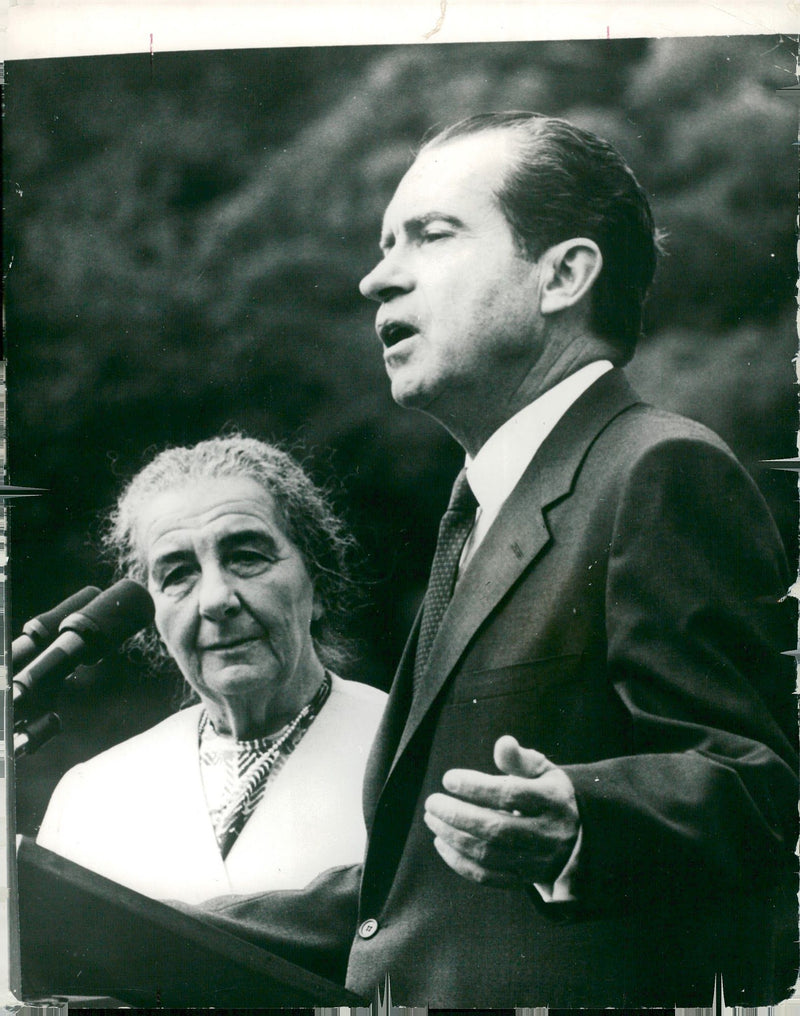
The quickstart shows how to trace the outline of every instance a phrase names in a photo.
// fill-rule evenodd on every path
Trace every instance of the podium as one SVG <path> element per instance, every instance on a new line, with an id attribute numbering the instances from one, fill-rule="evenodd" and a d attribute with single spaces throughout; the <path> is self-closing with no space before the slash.
<path id="1" fill-rule="evenodd" d="M 343 987 L 163 903 L 155 901 L 88 870 L 23 838 L 17 858 L 21 969 L 21 983 L 15 987 L 24 1000 L 51 995 L 108 996 L 135 1007 L 267 1007 L 364 1006 L 366 1002 Z"/>

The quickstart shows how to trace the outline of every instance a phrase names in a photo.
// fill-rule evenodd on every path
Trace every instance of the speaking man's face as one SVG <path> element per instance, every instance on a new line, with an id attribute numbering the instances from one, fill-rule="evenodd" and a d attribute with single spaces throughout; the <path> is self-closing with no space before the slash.
<path id="1" fill-rule="evenodd" d="M 425 411 L 447 426 L 454 413 L 477 412 L 487 399 L 496 404 L 510 398 L 539 354 L 541 327 L 537 264 L 522 254 L 495 196 L 514 147 L 508 132 L 494 131 L 459 138 L 423 151 L 401 181 L 385 213 L 381 240 L 382 260 L 360 283 L 361 294 L 380 303 L 375 326 L 384 348 L 384 360 L 394 398 L 400 405 Z"/>

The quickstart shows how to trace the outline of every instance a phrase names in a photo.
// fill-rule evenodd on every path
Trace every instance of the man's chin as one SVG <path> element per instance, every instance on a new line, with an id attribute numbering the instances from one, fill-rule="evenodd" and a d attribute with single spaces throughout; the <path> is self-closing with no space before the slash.
<path id="1" fill-rule="evenodd" d="M 391 394 L 394 401 L 400 406 L 406 409 L 412 409 L 424 412 L 431 403 L 432 397 L 430 392 L 425 386 L 415 383 L 410 379 L 396 377 L 391 379 Z"/>

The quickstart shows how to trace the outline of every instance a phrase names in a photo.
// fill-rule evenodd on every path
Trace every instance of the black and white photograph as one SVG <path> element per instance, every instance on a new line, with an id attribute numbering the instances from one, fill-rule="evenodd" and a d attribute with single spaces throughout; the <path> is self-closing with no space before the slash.
<path id="1" fill-rule="evenodd" d="M 434 1009 L 711 1007 L 776 1005 L 792 996 L 798 973 L 796 611 L 798 474 L 773 465 L 797 457 L 797 100 L 797 38 L 778 34 L 615 37 L 608 38 L 294 46 L 49 57 L 6 61 L 3 160 L 7 481 L 40 493 L 7 501 L 9 573 L 5 604 L 13 721 L 10 804 L 12 988 L 19 999 L 64 996 L 75 1007 L 363 1007 L 389 989 L 393 1005 Z"/>

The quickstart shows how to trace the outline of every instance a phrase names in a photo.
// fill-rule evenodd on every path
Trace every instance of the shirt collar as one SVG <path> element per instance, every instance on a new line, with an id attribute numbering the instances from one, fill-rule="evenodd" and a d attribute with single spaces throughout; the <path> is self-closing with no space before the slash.
<path id="1" fill-rule="evenodd" d="M 563 380 L 518 412 L 493 433 L 474 458 L 466 457 L 467 478 L 482 512 L 495 516 L 517 484 L 543 442 L 564 414 L 591 385 L 614 366 L 609 360 L 599 360 L 585 366 Z"/>

